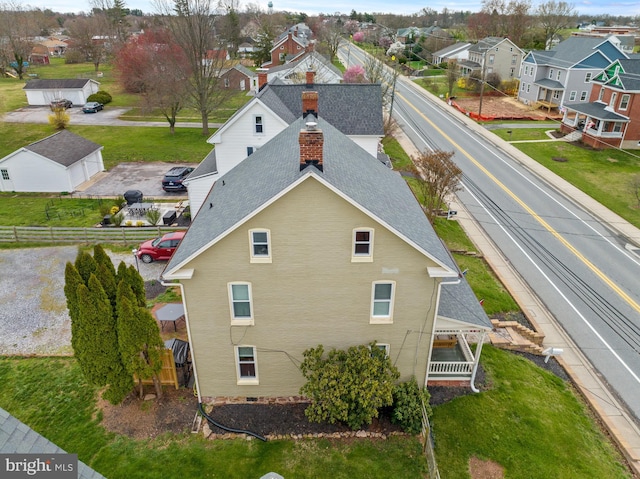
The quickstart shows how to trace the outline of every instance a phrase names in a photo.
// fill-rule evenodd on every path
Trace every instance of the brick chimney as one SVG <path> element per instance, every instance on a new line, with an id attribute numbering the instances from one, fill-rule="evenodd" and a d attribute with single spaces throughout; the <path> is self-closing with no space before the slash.
<path id="1" fill-rule="evenodd" d="M 260 91 L 267 83 L 267 73 L 265 72 L 259 72 L 258 75 L 258 91 Z"/>
<path id="2" fill-rule="evenodd" d="M 309 85 L 313 85 L 314 83 L 315 75 L 315 71 L 311 70 L 308 70 L 306 73 L 306 84 Z"/>
<path id="3" fill-rule="evenodd" d="M 303 118 L 306 118 L 307 115 L 312 114 L 317 117 L 318 115 L 318 92 L 314 91 L 302 91 L 302 104 Z"/>
<path id="4" fill-rule="evenodd" d="M 300 171 L 304 170 L 308 165 L 313 165 L 321 171 L 323 171 L 323 142 L 324 144 L 323 132 L 317 127 L 317 123 L 312 121 L 306 122 L 306 128 L 301 130 L 299 135 L 300 155 Z"/>

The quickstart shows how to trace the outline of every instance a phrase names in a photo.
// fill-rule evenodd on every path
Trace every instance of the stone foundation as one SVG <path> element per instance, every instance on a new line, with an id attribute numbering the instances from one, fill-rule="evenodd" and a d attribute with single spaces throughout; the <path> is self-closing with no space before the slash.
<path id="1" fill-rule="evenodd" d="M 216 406 L 234 404 L 288 404 L 309 403 L 310 401 L 306 397 L 300 396 L 272 397 L 238 397 L 218 396 L 216 397 L 203 397 L 202 402 L 207 406 Z"/>

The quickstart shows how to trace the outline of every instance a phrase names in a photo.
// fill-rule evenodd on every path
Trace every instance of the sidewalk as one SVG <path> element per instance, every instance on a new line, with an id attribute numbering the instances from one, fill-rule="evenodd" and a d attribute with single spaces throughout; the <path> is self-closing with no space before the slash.
<path id="1" fill-rule="evenodd" d="M 607 428 L 627 460 L 635 474 L 640 474 L 640 430 L 624 407 L 601 380 L 598 373 L 524 281 L 462 205 L 455 202 L 449 206 L 458 212 L 456 217 L 465 231 L 484 258 L 526 315 L 539 331 L 545 334 L 544 347 L 562 348 L 564 353 L 556 358 L 573 380 L 577 388 Z M 602 221 L 609 224 L 635 243 L 640 245 L 640 231 L 595 201 L 508 144 L 495 145 L 506 151 L 541 177 L 575 199 L 594 214 Z M 409 155 L 417 155 L 419 152 L 410 140 L 401 132 L 395 136 Z M 500 140 L 482 127 L 467 119 L 470 127 L 482 134 L 495 144 Z"/>

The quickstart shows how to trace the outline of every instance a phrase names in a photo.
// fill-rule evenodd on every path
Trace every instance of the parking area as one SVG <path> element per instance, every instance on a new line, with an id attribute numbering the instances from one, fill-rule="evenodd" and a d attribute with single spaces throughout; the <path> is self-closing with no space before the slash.
<path id="1" fill-rule="evenodd" d="M 187 192 L 165 192 L 162 188 L 162 180 L 166 172 L 177 166 L 195 166 L 191 164 L 182 164 L 158 162 L 146 163 L 131 162 L 119 164 L 107 172 L 103 172 L 91 181 L 79 186 L 73 196 L 88 196 L 111 197 L 122 195 L 129 190 L 138 190 L 142 192 L 145 199 L 169 200 L 178 199 L 184 199 L 188 197 Z"/>

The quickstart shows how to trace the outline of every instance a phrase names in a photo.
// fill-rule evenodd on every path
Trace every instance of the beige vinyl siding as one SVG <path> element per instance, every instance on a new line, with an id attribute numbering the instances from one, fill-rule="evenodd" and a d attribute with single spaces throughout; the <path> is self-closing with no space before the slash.
<path id="1" fill-rule="evenodd" d="M 304 380 L 298 368 L 304 349 L 323 344 L 326 350 L 368 343 L 374 340 L 390 345 L 390 355 L 406 380 L 414 373 L 421 384 L 424 380 L 431 329 L 435 312 L 436 280 L 428 277 L 427 268 L 436 264 L 314 179 L 310 178 L 203 253 L 187 267 L 195 268 L 193 279 L 184 281 L 195 357 L 202 396 L 281 396 L 296 395 Z M 231 326 L 227 282 L 244 281 L 251 283 L 255 326 Z M 393 324 L 370 324 L 372 281 L 396 281 Z M 257 347 L 259 386 L 237 386 L 234 347 L 239 344 Z M 374 261 L 369 263 L 351 263 L 353 231 L 357 226 L 375 228 Z M 259 264 L 250 262 L 248 229 L 269 228 L 273 263 Z"/>

